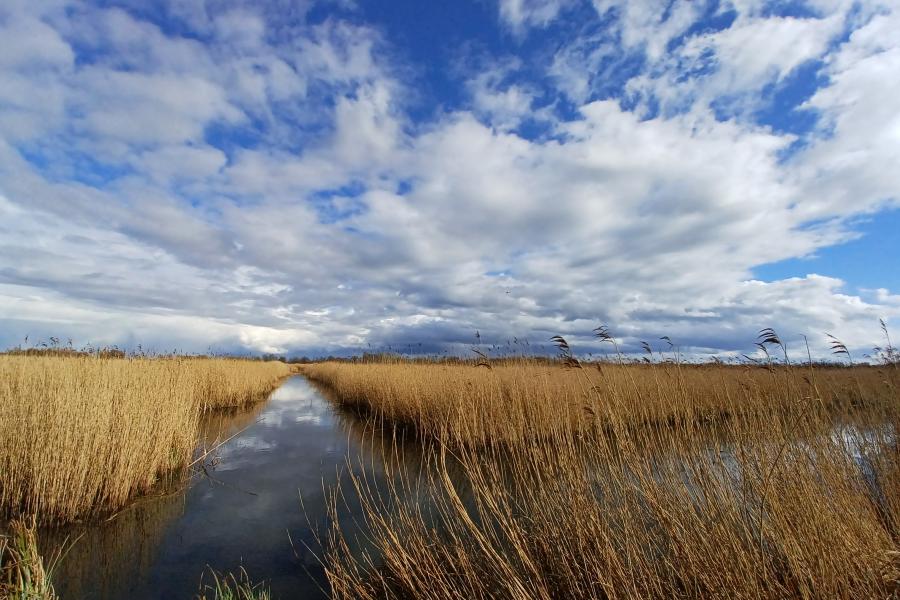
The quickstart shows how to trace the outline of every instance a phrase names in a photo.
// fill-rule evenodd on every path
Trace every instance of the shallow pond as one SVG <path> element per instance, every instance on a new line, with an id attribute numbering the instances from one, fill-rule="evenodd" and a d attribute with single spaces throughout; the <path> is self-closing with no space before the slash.
<path id="1" fill-rule="evenodd" d="M 71 537 L 81 535 L 60 565 L 53 579 L 62 599 L 190 599 L 199 592 L 201 575 L 209 582 L 208 566 L 219 571 L 234 571 L 243 566 L 254 582 L 265 580 L 277 599 L 326 597 L 327 584 L 322 567 L 307 546 L 316 548 L 312 527 L 327 527 L 326 491 L 346 475 L 349 456 L 353 462 L 370 461 L 351 420 L 341 417 L 324 397 L 301 376 L 293 376 L 274 392 L 266 403 L 241 414 L 215 417 L 206 427 L 208 438 L 217 432 L 223 439 L 235 435 L 205 461 L 207 473 L 196 474 L 188 486 L 166 496 L 141 500 L 111 520 L 64 532 Z"/>

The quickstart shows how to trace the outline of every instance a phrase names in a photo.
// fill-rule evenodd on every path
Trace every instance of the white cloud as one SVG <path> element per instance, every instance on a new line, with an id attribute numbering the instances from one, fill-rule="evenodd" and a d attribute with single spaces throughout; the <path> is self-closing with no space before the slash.
<path id="1" fill-rule="evenodd" d="M 4 40 L 4 48 L 0 56 L 0 70 L 4 73 L 3 84 L 0 88 L 0 133 L 10 140 L 23 140 L 39 135 L 63 120 L 65 112 L 65 89 L 60 80 L 71 70 L 74 60 L 74 53 L 58 32 L 35 16 L 19 10 L 12 6 L 0 7 L 0 39 Z"/>
<path id="2" fill-rule="evenodd" d="M 631 78 L 626 85 L 627 92 L 641 99 L 644 111 L 655 105 L 666 114 L 686 111 L 695 105 L 705 109 L 715 102 L 726 103 L 730 111 L 741 116 L 752 114 L 760 105 L 760 93 L 765 86 L 780 83 L 799 66 L 825 56 L 831 42 L 840 35 L 852 7 L 846 1 L 820 6 L 817 14 L 803 17 L 785 17 L 764 13 L 764 2 L 726 2 L 713 13 L 721 18 L 729 9 L 734 11 L 734 21 L 723 29 L 691 29 L 700 22 L 709 7 L 703 3 L 679 1 L 666 8 L 654 2 L 625 2 L 617 0 L 595 0 L 594 5 L 598 13 L 613 18 L 612 27 L 619 33 L 620 45 L 610 47 L 608 43 L 579 48 L 585 40 L 577 40 L 557 51 L 556 70 L 563 89 L 575 99 L 585 100 L 596 84 L 571 65 L 572 54 L 590 56 L 596 65 L 601 58 L 609 61 L 609 68 L 617 67 L 622 58 L 610 62 L 610 55 L 641 56 L 647 65 L 642 73 Z"/>
<path id="3" fill-rule="evenodd" d="M 703 93 L 708 101 L 722 95 L 758 90 L 768 83 L 777 82 L 806 61 L 819 58 L 824 54 L 828 44 L 842 29 L 843 14 L 836 14 L 823 18 L 764 17 L 760 18 L 741 18 L 729 28 L 723 31 L 691 38 L 685 45 L 683 56 L 698 57 L 709 51 L 716 57 L 715 71 L 710 80 L 703 83 Z"/>
<path id="4" fill-rule="evenodd" d="M 351 168 L 374 167 L 384 157 L 390 156 L 401 142 L 401 124 L 395 116 L 391 92 L 389 86 L 380 83 L 360 87 L 353 98 L 338 98 L 334 116 L 335 130 L 331 148 L 339 163 Z"/>
<path id="5" fill-rule="evenodd" d="M 221 150 L 207 145 L 192 146 L 184 145 L 170 145 L 160 147 L 129 158 L 135 167 L 158 183 L 164 184 L 172 180 L 179 180 L 184 181 L 197 179 L 201 180 L 218 174 L 226 164 L 227 158 Z"/>
<path id="6" fill-rule="evenodd" d="M 614 16 L 615 38 L 592 31 L 545 54 L 546 65 L 496 58 L 463 75 L 469 110 L 447 108 L 426 121 L 411 118 L 409 70 L 396 65 L 380 32 L 334 18 L 284 31 L 260 8 L 218 14 L 203 2 L 177 2 L 165 9 L 198 34 L 181 37 L 123 10 L 52 6 L 39 15 L 30 4 L 11 5 L 1 27 L 30 34 L 18 51 L 0 58 L 0 304 L 6 344 L 32 332 L 100 343 L 139 343 L 204 350 L 208 344 L 270 352 L 386 344 L 469 345 L 476 328 L 491 342 L 515 335 L 570 335 L 583 345 L 591 328 L 606 321 L 628 342 L 668 333 L 687 346 L 735 351 L 750 345 L 759 327 L 776 326 L 788 337 L 830 331 L 861 347 L 877 339 L 877 317 L 900 317 L 896 290 L 856 291 L 826 273 L 771 282 L 753 281 L 754 266 L 808 254 L 854 237 L 845 219 L 896 201 L 900 138 L 894 73 L 900 72 L 894 12 L 867 12 L 845 44 L 832 45 L 848 19 L 845 6 L 820 4 L 816 15 L 802 19 L 765 15 L 754 2 L 740 7 L 731 28 L 686 36 L 700 16 L 696 4 L 677 2 L 663 14 L 654 3 L 595 3 L 598 13 Z M 752 123 L 750 106 L 730 120 L 718 120 L 709 105 L 727 95 L 753 94 L 815 57 L 824 60 L 829 81 L 807 104 L 821 114 L 821 126 L 788 161 L 782 155 L 796 139 Z M 618 99 L 592 100 L 603 78 L 617 76 L 626 54 L 643 54 L 646 68 L 623 87 L 679 107 L 648 119 L 647 102 L 629 112 Z M 502 2 L 500 16 L 513 31 L 545 26 L 566 12 L 566 2 Z M 575 117 L 556 117 L 540 77 L 522 78 L 536 68 L 575 104 Z M 514 134 L 525 120 L 539 118 L 546 131 L 533 140 Z M 715 68 L 686 78 L 705 59 Z"/>
<path id="7" fill-rule="evenodd" d="M 538 111 L 533 109 L 536 94 L 535 90 L 524 84 L 512 83 L 511 76 L 522 67 L 521 61 L 511 60 L 504 63 L 494 64 L 486 68 L 480 68 L 474 76 L 469 78 L 466 85 L 471 96 L 474 112 L 482 119 L 495 127 L 505 130 L 516 129 L 526 118 L 538 116 Z"/>
<path id="8" fill-rule="evenodd" d="M 605 15 L 614 11 L 617 17 L 616 25 L 619 29 L 622 42 L 626 49 L 642 48 L 652 64 L 664 57 L 668 45 L 674 38 L 685 33 L 690 26 L 696 22 L 705 7 L 703 3 L 676 0 L 668 10 L 665 3 L 654 1 L 602 0 L 593 0 L 594 7 L 598 14 Z"/>
<path id="9" fill-rule="evenodd" d="M 827 72 L 831 84 L 817 91 L 807 104 L 822 113 L 821 139 L 799 159 L 797 167 L 809 181 L 810 192 L 819 200 L 810 206 L 808 218 L 819 218 L 826 214 L 870 211 L 883 203 L 900 203 L 900 173 L 895 166 L 900 163 L 900 111 L 896 108 L 900 93 L 900 43 L 893 34 L 900 25 L 900 13 L 876 15 L 870 22 L 854 32 L 848 41 L 829 57 Z"/>
<path id="10" fill-rule="evenodd" d="M 72 66 L 74 59 L 74 54 L 69 46 L 53 28 L 34 16 L 11 11 L 5 15 L 2 31 L 5 42 L 4 52 L 0 56 L 0 68 L 46 66 L 47 65 L 64 68 Z"/>
<path id="11" fill-rule="evenodd" d="M 77 111 L 84 116 L 72 120 L 72 125 L 78 135 L 110 142 L 149 146 L 161 143 L 201 142 L 205 126 L 212 121 L 220 120 L 238 122 L 243 118 L 242 112 L 229 103 L 224 90 L 219 86 L 199 77 L 175 75 L 156 75 L 93 69 L 84 69 L 79 80 L 84 85 L 74 101 Z"/>

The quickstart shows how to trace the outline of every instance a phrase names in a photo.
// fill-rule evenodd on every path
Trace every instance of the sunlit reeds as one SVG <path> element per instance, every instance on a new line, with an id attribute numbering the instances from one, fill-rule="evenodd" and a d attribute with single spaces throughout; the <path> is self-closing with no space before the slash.
<path id="1" fill-rule="evenodd" d="M 62 523 L 116 510 L 188 464 L 196 447 L 201 412 L 212 408 L 238 406 L 265 395 L 290 369 L 282 363 L 222 359 L 162 358 L 102 358 L 94 356 L 19 356 L 0 356 L 0 512 L 8 516 L 31 515 L 46 523 Z"/>
<path id="2" fill-rule="evenodd" d="M 411 472 L 402 459 L 402 445 L 379 444 L 389 472 L 387 488 L 357 468 L 350 489 L 335 491 L 332 516 L 339 522 L 341 500 L 352 495 L 364 504 L 365 552 L 336 525 L 326 540 L 326 569 L 336 598 L 755 598 L 885 598 L 897 592 L 900 581 L 900 460 L 896 437 L 900 414 L 896 368 L 750 367 L 662 365 L 577 365 L 567 368 L 523 361 L 519 365 L 326 364 L 304 367 L 306 373 L 334 390 L 337 399 L 368 418 L 374 431 L 415 432 L 426 454 Z"/>
<path id="3" fill-rule="evenodd" d="M 717 421 L 732 415 L 759 412 L 795 413 L 821 410 L 836 415 L 861 402 L 874 408 L 896 401 L 900 374 L 894 369 L 871 367 L 849 368 L 794 368 L 780 367 L 658 364 L 652 365 L 629 365 L 590 363 L 568 368 L 564 364 L 523 360 L 505 362 L 488 368 L 475 365 L 409 362 L 361 364 L 330 362 L 302 366 L 302 373 L 330 389 L 339 403 L 390 424 L 406 426 L 432 438 L 466 444 L 513 442 L 565 432 L 577 434 L 615 425 L 682 424 Z"/>

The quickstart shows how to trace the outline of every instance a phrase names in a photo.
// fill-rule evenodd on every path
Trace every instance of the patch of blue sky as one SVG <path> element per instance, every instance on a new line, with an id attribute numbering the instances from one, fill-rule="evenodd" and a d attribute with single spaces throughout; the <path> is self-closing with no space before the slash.
<path id="1" fill-rule="evenodd" d="M 253 149 L 258 147 L 266 140 L 261 127 L 261 123 L 252 121 L 237 126 L 223 121 L 215 121 L 206 127 L 204 133 L 204 141 L 208 144 L 217 148 L 225 153 L 229 160 L 233 159 L 237 151 L 241 149 Z"/>
<path id="2" fill-rule="evenodd" d="M 332 199 L 336 197 L 345 197 L 354 198 L 364 194 L 367 188 L 364 183 L 357 181 L 352 181 L 344 185 L 334 188 L 320 190 L 312 194 L 312 198 L 317 199 Z"/>
<path id="3" fill-rule="evenodd" d="M 415 97 L 409 99 L 408 115 L 415 121 L 431 120 L 435 110 L 454 110 L 466 104 L 467 94 L 463 86 L 459 85 L 459 62 L 461 54 L 478 51 L 496 55 L 503 51 L 504 43 L 497 25 L 494 9 L 489 3 L 473 2 L 422 2 L 414 0 L 397 0 L 389 2 L 363 2 L 358 5 L 356 17 L 360 22 L 376 25 L 384 34 L 400 62 L 410 70 L 415 82 Z M 310 12 L 310 18 L 315 18 L 317 13 L 329 14 L 324 7 Z"/>
<path id="4" fill-rule="evenodd" d="M 54 163 L 55 157 L 50 157 L 41 146 L 27 145 L 23 145 L 18 148 L 20 155 L 33 166 L 42 171 L 50 168 Z"/>
<path id="5" fill-rule="evenodd" d="M 399 196 L 403 196 L 408 194 L 412 192 L 414 188 L 414 181 L 411 179 L 402 179 L 396 183 L 397 185 L 395 193 Z"/>
<path id="6" fill-rule="evenodd" d="M 897 234 L 900 229 L 900 207 L 884 210 L 855 221 L 851 228 L 859 234 L 857 238 L 839 245 L 823 248 L 810 257 L 790 259 L 758 266 L 753 269 L 753 276 L 763 281 L 773 281 L 793 277 L 802 277 L 812 273 L 841 279 L 846 283 L 850 291 L 881 288 L 892 290 L 900 289 L 900 268 L 894 258 L 900 256 L 900 238 Z"/>
<path id="7" fill-rule="evenodd" d="M 689 62 L 685 61 L 679 61 L 677 72 L 675 79 L 675 83 L 684 83 L 688 81 L 706 76 L 714 73 L 718 66 L 717 60 L 713 48 L 705 48 L 700 51 L 698 56 L 691 58 Z"/>
<path id="8" fill-rule="evenodd" d="M 330 115 L 333 108 L 333 101 L 323 101 L 315 103 L 315 108 L 306 109 L 308 103 L 284 102 L 270 102 L 278 111 L 278 120 L 273 120 L 266 114 L 258 114 L 251 110 L 244 110 L 245 119 L 237 123 L 219 120 L 211 123 L 205 128 L 204 135 L 205 142 L 223 151 L 230 160 L 242 149 L 275 148 L 290 153 L 299 154 L 310 148 L 317 147 L 334 128 Z"/>
<path id="9" fill-rule="evenodd" d="M 364 213 L 367 207 L 360 197 L 368 190 L 362 182 L 354 181 L 337 188 L 320 190 L 309 195 L 308 200 L 316 211 L 320 222 L 324 224 L 333 224 Z M 356 233 L 350 228 L 345 227 L 345 230 Z"/>
<path id="10" fill-rule="evenodd" d="M 547 77 L 547 72 L 562 39 L 577 39 L 588 26 L 593 30 L 608 28 L 610 18 L 599 19 L 590 3 L 580 3 L 567 9 L 564 16 L 545 25 L 517 33 L 512 31 L 498 20 L 496 6 L 485 2 L 422 3 L 411 0 L 400 0 L 393 2 L 363 2 L 358 6 L 360 22 L 375 23 L 382 29 L 398 57 L 409 67 L 415 80 L 415 97 L 410 99 L 407 114 L 415 124 L 430 121 L 443 112 L 470 108 L 470 92 L 463 83 L 488 68 L 514 56 L 519 59 L 517 66 L 504 75 L 500 89 L 510 85 L 523 85 L 536 92 L 533 108 L 552 106 L 558 117 L 566 121 L 580 118 L 576 107 L 559 100 L 556 82 Z M 593 99 L 620 95 L 627 79 L 638 72 L 640 65 L 622 64 L 622 70 L 606 69 L 614 75 L 594 82 L 597 92 Z M 551 134 L 550 129 L 542 121 L 526 119 L 515 132 L 527 139 L 538 139 Z"/>
<path id="11" fill-rule="evenodd" d="M 760 124 L 769 126 L 777 133 L 789 133 L 802 136 L 814 130 L 819 120 L 819 113 L 814 109 L 801 106 L 814 95 L 816 91 L 828 83 L 828 78 L 824 73 L 825 63 L 820 60 L 810 60 L 798 66 L 780 81 L 768 84 L 761 92 L 761 98 L 765 101 L 762 107 L 754 113 L 755 120 Z"/>
<path id="12" fill-rule="evenodd" d="M 103 0 L 94 4 L 104 8 L 114 7 L 125 11 L 134 18 L 151 23 L 156 26 L 167 36 L 174 36 L 201 41 L 208 41 L 212 36 L 212 30 L 200 30 L 191 23 L 177 15 L 172 9 L 172 5 L 162 2 L 122 2 L 118 0 Z M 213 6 L 212 2 L 203 7 L 210 13 Z M 222 13 L 228 8 L 223 6 Z"/>
<path id="13" fill-rule="evenodd" d="M 715 98 L 710 102 L 710 106 L 716 119 L 721 122 L 729 121 L 740 117 L 743 113 L 743 108 L 748 100 L 756 99 L 758 96 L 754 90 L 750 92 L 742 92 L 731 94 L 724 94 Z"/>
<path id="14" fill-rule="evenodd" d="M 738 15 L 737 11 L 733 7 L 723 5 L 723 3 L 718 1 L 710 1 L 705 4 L 704 14 L 681 34 L 672 38 L 666 48 L 670 51 L 683 44 L 685 40 L 693 36 L 717 32 L 725 30 L 732 26 Z"/>
<path id="15" fill-rule="evenodd" d="M 74 65 L 79 68 L 109 61 L 110 53 L 107 48 L 91 43 L 86 43 L 85 41 L 77 39 L 68 40 L 74 52 Z M 116 65 L 123 71 L 135 71 L 139 70 L 135 64 L 129 70 L 129 65 Z"/>
<path id="16" fill-rule="evenodd" d="M 761 6 L 761 15 L 765 17 L 782 17 L 805 18 L 812 18 L 817 17 L 819 13 L 814 6 L 807 2 L 794 0 L 770 0 Z"/>
<path id="17" fill-rule="evenodd" d="M 565 122 L 574 121 L 583 119 L 583 116 L 580 110 L 581 105 L 564 96 L 559 96 L 553 104 L 553 112 L 556 117 Z"/>
<path id="18" fill-rule="evenodd" d="M 116 164 L 107 163 L 97 160 L 89 154 L 69 148 L 63 155 L 57 146 L 27 145 L 18 148 L 20 155 L 39 171 L 50 181 L 56 182 L 75 181 L 90 186 L 101 188 L 121 177 L 135 173 L 134 169 L 129 165 L 124 163 Z"/>
<path id="19" fill-rule="evenodd" d="M 820 112 L 814 108 L 804 105 L 819 89 L 828 83 L 828 78 L 823 73 L 824 63 L 820 60 L 810 60 L 797 67 L 783 79 L 769 83 L 762 90 L 722 96 L 712 101 L 711 106 L 717 119 L 721 121 L 746 118 L 758 125 L 769 127 L 773 132 L 781 135 L 788 134 L 796 136 L 796 140 L 779 152 L 779 160 L 784 163 L 809 144 L 811 135 L 822 135 L 823 131 L 820 127 Z M 757 106 L 748 116 L 744 114 L 745 108 L 748 104 Z"/>
<path id="20" fill-rule="evenodd" d="M 597 70 L 591 78 L 591 93 L 587 101 L 614 99 L 623 97 L 626 85 L 630 79 L 641 74 L 646 68 L 646 58 L 641 53 L 625 53 L 625 54 L 605 56 L 600 62 Z"/>
<path id="21" fill-rule="evenodd" d="M 539 142 L 544 142 L 552 140 L 563 141 L 564 137 L 557 129 L 553 123 L 543 120 L 529 117 L 525 117 L 512 131 L 518 136 L 529 141 Z"/>
<path id="22" fill-rule="evenodd" d="M 880 14 L 880 10 L 869 7 L 860 2 L 856 2 L 848 9 L 841 32 L 836 36 L 830 40 L 826 52 L 830 53 L 846 42 L 849 41 L 854 31 L 864 26 L 875 15 Z"/>

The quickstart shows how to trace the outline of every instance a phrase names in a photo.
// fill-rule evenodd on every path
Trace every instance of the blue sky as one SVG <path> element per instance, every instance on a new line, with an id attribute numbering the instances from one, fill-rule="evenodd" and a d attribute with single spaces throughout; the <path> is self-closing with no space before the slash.
<path id="1" fill-rule="evenodd" d="M 158 2 L 11 1 L 0 12 L 0 347 L 53 336 L 85 344 L 252 352 L 345 353 L 390 346 L 465 353 L 478 329 L 485 343 L 562 334 L 585 352 L 595 350 L 590 329 L 606 323 L 628 349 L 666 334 L 696 356 L 749 353 L 758 329 L 772 326 L 793 342 L 807 334 L 825 354 L 825 331 L 864 351 L 879 342 L 879 317 L 896 326 L 900 313 L 900 274 L 894 265 L 900 221 L 900 56 L 898 8 L 891 2 L 828 0 L 801 2 L 627 2 L 620 0 L 488 0 L 430 3 L 415 2 L 169 0 Z"/>
<path id="2" fill-rule="evenodd" d="M 882 287 L 895 290 L 900 289 L 900 269 L 892 263 L 892 257 L 900 256 L 900 240 L 896 234 L 900 229 L 900 210 L 887 209 L 860 219 L 852 225 L 856 238 L 838 245 L 823 247 L 811 255 L 767 264 L 754 268 L 754 276 L 765 281 L 770 281 L 791 277 L 801 276 L 809 272 L 826 273 L 846 282 L 849 289 L 868 290 Z"/>

